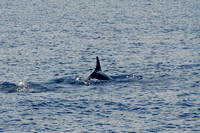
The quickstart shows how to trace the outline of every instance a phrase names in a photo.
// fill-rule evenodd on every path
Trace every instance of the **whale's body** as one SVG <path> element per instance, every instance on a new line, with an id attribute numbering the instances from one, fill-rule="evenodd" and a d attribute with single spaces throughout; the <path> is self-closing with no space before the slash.
<path id="1" fill-rule="evenodd" d="M 102 72 L 99 59 L 97 55 L 96 60 L 96 67 L 92 74 L 89 76 L 89 79 L 93 79 L 104 80 L 112 80 L 112 78 L 104 73 Z"/>

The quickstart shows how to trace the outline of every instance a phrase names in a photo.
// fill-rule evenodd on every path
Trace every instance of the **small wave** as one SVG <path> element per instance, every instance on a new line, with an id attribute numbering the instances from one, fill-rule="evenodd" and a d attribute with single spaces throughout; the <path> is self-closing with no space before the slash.
<path id="1" fill-rule="evenodd" d="M 78 85 L 93 85 L 102 84 L 106 85 L 111 83 L 128 82 L 138 81 L 144 78 L 140 75 L 135 75 L 131 74 L 129 75 L 128 75 L 110 76 L 114 79 L 112 80 L 103 80 L 93 79 L 89 79 L 86 77 L 80 77 L 82 76 L 76 77 L 63 77 L 55 79 L 53 79 L 45 83 L 40 83 L 26 82 L 22 82 L 22 81 L 17 84 L 13 83 L 7 82 L 0 83 L 0 92 L 7 93 L 21 93 L 25 92 L 30 93 L 37 93 L 51 91 L 56 92 L 60 92 L 63 88 L 72 87 Z"/>
<path id="2" fill-rule="evenodd" d="M 9 92 L 7 93 L 17 92 L 17 88 L 18 86 L 16 84 L 8 82 L 4 82 L 0 84 L 0 91 L 2 92 L 6 92 L 4 93 Z"/>
<path id="3" fill-rule="evenodd" d="M 17 89 L 18 92 L 23 91 L 25 91 L 27 88 L 27 84 L 23 83 L 25 82 L 21 82 L 16 86 L 18 86 Z"/>
<path id="4" fill-rule="evenodd" d="M 176 68 L 180 69 L 185 69 L 196 68 L 200 67 L 200 64 L 184 64 L 186 65 L 181 65 Z"/>
<path id="5" fill-rule="evenodd" d="M 134 82 L 139 81 L 143 79 L 143 76 L 141 75 L 130 74 L 128 75 L 122 75 L 114 76 L 112 77 L 114 81 L 119 82 Z"/>
<path id="6" fill-rule="evenodd" d="M 112 76 L 110 77 L 114 80 L 103 80 L 93 79 L 89 79 L 86 77 L 77 77 L 76 80 L 77 83 L 80 83 L 88 85 L 93 84 L 101 83 L 104 82 L 102 83 L 109 82 L 132 82 L 134 79 L 134 81 L 143 79 L 143 76 L 139 75 L 130 74 L 128 75 L 122 75 L 116 76 Z"/>
<path id="7" fill-rule="evenodd" d="M 4 82 L 0 84 L 0 92 L 6 93 L 10 93 L 23 92 L 27 92 L 36 93 L 43 92 L 48 90 L 48 88 L 43 86 L 42 85 L 30 82 L 24 83 L 26 82 L 20 82 L 17 84 L 8 82 Z"/>
<path id="8" fill-rule="evenodd" d="M 77 77 L 76 80 L 77 83 L 83 84 L 87 85 L 100 82 L 100 80 L 96 79 L 88 79 L 88 77 Z"/>
<path id="9" fill-rule="evenodd" d="M 78 77 L 77 76 L 76 81 L 87 85 L 91 83 L 89 79 L 87 78 L 89 77 Z"/>

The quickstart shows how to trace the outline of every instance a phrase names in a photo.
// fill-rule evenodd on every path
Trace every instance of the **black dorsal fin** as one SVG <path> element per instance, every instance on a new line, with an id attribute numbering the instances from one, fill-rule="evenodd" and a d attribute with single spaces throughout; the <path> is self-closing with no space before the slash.
<path id="1" fill-rule="evenodd" d="M 98 71 L 102 71 L 101 70 L 100 62 L 98 56 L 96 56 L 96 61 L 97 59 L 96 65 L 96 69 L 94 70 Z"/>

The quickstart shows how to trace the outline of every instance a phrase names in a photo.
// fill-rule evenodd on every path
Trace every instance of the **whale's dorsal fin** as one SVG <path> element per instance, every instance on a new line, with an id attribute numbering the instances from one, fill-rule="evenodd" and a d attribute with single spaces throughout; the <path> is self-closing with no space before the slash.
<path id="1" fill-rule="evenodd" d="M 92 79 L 105 80 L 112 80 L 112 78 L 101 71 L 100 61 L 99 60 L 98 56 L 96 56 L 96 67 L 94 71 L 92 73 L 88 78 L 88 79 Z"/>
<path id="2" fill-rule="evenodd" d="M 96 60 L 97 60 L 96 64 L 96 68 L 95 71 L 101 71 L 100 61 L 99 60 L 98 56 L 96 56 Z"/>

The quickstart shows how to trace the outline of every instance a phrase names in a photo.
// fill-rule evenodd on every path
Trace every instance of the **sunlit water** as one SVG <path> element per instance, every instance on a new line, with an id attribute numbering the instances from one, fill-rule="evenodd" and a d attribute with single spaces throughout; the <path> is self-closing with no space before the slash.
<path id="1" fill-rule="evenodd" d="M 0 132 L 200 132 L 200 2 L 197 0 L 185 1 L 128 1 L 61 1 L 52 0 L 48 1 L 2 0 L 0 2 L 0 93 Z M 96 63 L 96 56 L 99 56 L 103 72 L 111 76 L 113 80 L 109 81 L 87 80 L 87 76 L 95 69 Z"/>

